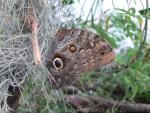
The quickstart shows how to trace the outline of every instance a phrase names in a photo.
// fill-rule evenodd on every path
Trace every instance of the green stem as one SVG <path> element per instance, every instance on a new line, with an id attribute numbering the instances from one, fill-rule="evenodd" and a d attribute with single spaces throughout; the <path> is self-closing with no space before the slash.
<path id="1" fill-rule="evenodd" d="M 145 21 L 144 30 L 142 35 L 143 39 L 140 44 L 139 51 L 137 53 L 136 58 L 140 55 L 143 48 L 144 48 L 144 44 L 146 43 L 147 36 L 148 24 L 148 20 L 147 16 L 145 16 Z M 148 0 L 146 0 L 146 9 L 148 10 Z M 146 12 L 149 12 L 147 11 L 146 10 L 145 14 L 146 15 Z"/>

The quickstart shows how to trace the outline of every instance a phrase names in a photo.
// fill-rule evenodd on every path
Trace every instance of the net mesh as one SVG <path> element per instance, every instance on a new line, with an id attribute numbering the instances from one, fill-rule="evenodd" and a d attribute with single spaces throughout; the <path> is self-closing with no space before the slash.
<path id="1" fill-rule="evenodd" d="M 42 81 L 41 83 L 43 83 L 47 76 L 49 72 L 47 71 L 45 67 L 45 63 L 48 59 L 46 57 L 51 46 L 50 46 L 53 39 L 53 36 L 60 26 L 63 26 L 61 20 L 63 20 L 63 23 L 69 23 L 67 22 L 71 20 L 63 19 L 61 19 L 61 17 L 65 18 L 64 13 L 66 16 L 66 10 L 68 14 L 69 8 L 70 7 L 64 7 L 61 2 L 61 0 L 1 0 L 0 3 L 0 113 L 4 113 L 9 112 L 10 108 L 7 104 L 7 97 L 11 94 L 8 94 L 8 89 L 10 85 L 13 86 L 18 86 L 20 87 L 29 76 L 30 75 L 35 76 L 32 78 L 40 78 L 38 79 Z M 26 16 L 26 11 L 29 7 L 29 2 L 33 10 L 33 14 L 36 19 L 37 19 L 38 23 L 38 39 L 40 51 L 41 53 L 42 63 L 39 67 L 34 65 L 34 61 L 32 47 L 32 39 L 31 32 L 29 32 L 23 28 L 24 23 L 22 21 L 22 17 Z"/>

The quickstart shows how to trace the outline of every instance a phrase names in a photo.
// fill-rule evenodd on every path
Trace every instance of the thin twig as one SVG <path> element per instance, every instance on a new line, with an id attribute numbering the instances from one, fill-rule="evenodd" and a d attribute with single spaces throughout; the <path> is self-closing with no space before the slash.
<path id="1" fill-rule="evenodd" d="M 91 7 L 89 12 L 86 18 L 86 22 L 87 21 L 89 17 L 91 12 L 92 12 L 94 5 L 96 1 L 97 0 L 94 0 Z"/>
<path id="2" fill-rule="evenodd" d="M 34 56 L 35 64 L 41 64 L 41 56 L 40 52 L 39 47 L 37 36 L 38 32 L 37 34 L 38 30 L 38 24 L 35 18 L 33 18 L 32 25 L 32 42 L 33 52 Z"/>

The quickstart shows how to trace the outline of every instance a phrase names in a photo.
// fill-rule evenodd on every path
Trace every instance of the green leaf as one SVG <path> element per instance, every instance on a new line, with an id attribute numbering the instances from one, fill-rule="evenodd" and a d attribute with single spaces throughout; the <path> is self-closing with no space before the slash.
<path id="1" fill-rule="evenodd" d="M 134 55 L 135 57 L 136 51 L 137 53 L 136 49 L 130 48 L 127 50 L 127 54 L 126 58 L 129 59 L 133 58 Z"/>
<path id="2" fill-rule="evenodd" d="M 109 28 L 109 24 L 110 18 L 108 15 L 106 18 L 105 27 L 105 28 L 107 32 Z"/>
<path id="3" fill-rule="evenodd" d="M 131 16 L 136 16 L 134 14 L 129 11 L 127 11 L 123 9 L 116 8 L 116 10 L 120 11 Z"/>
<path id="4" fill-rule="evenodd" d="M 137 17 L 138 22 L 140 26 L 140 28 L 141 28 L 143 24 L 143 20 L 141 16 L 139 14 Z"/>
<path id="5" fill-rule="evenodd" d="M 120 55 L 116 55 L 115 57 L 115 61 L 120 64 L 122 65 L 126 64 L 126 60 Z"/>
<path id="6" fill-rule="evenodd" d="M 70 5 L 74 3 L 74 0 L 62 0 L 62 4 L 65 5 Z"/>
<path id="7" fill-rule="evenodd" d="M 139 13 L 144 16 L 145 16 L 150 12 L 150 8 L 147 9 L 139 10 Z"/>
<path id="8" fill-rule="evenodd" d="M 130 78 L 126 76 L 125 75 L 124 80 L 126 84 L 130 84 L 131 82 Z"/>
<path id="9" fill-rule="evenodd" d="M 135 15 L 136 11 L 135 8 L 130 8 L 129 11 L 132 15 Z"/>
<path id="10" fill-rule="evenodd" d="M 115 39 L 109 36 L 106 32 L 101 26 L 102 25 L 97 25 L 93 23 L 92 23 L 91 27 L 96 31 L 98 35 L 107 40 L 109 44 L 110 43 L 112 46 L 112 47 L 116 48 L 117 46 Z"/>

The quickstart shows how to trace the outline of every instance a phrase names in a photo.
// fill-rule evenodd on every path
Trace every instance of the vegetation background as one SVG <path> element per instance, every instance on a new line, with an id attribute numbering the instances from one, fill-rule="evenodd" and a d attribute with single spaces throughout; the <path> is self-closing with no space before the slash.
<path id="1" fill-rule="evenodd" d="M 114 8 L 103 12 L 103 0 L 94 0 L 91 7 L 89 7 L 89 11 L 87 17 L 83 19 L 82 13 L 78 16 L 73 13 L 75 11 L 71 11 L 66 14 L 62 20 L 62 24 L 67 25 L 63 21 L 63 19 L 68 19 L 69 23 L 70 24 L 66 26 L 72 27 L 84 29 L 89 29 L 96 33 L 102 37 L 111 44 L 116 51 L 116 55 L 115 59 L 113 63 L 105 67 L 95 70 L 97 71 L 86 72 L 84 76 L 81 77 L 80 83 L 82 87 L 83 91 L 82 90 L 81 95 L 94 95 L 107 98 L 107 99 L 111 99 L 125 101 L 146 103 L 150 103 L 150 41 L 150 37 L 148 34 L 148 24 L 150 17 L 150 10 L 148 0 L 146 0 L 142 10 L 138 10 L 134 7 L 130 7 L 130 3 L 133 2 L 136 6 L 136 0 L 126 0 L 126 2 L 129 6 L 127 10 L 115 7 L 116 1 L 112 0 L 112 4 L 114 5 Z M 27 80 L 24 86 L 24 91 L 22 92 L 24 96 L 21 100 L 22 102 L 20 107 L 17 111 L 17 113 L 51 113 L 49 112 L 66 113 L 67 111 L 76 112 L 69 106 L 65 105 L 61 97 L 64 94 L 58 95 L 59 99 L 56 100 L 57 97 L 55 93 L 54 96 L 50 87 L 47 87 L 47 93 L 52 96 L 48 99 L 43 96 L 45 94 L 38 92 L 33 92 L 39 90 L 42 86 L 36 82 L 33 83 L 33 79 L 31 78 Z M 79 0 L 62 0 L 63 5 L 66 7 L 71 7 L 77 2 L 82 2 Z M 132 41 L 133 47 L 122 47 L 123 43 L 127 38 Z M 85 0 L 85 4 L 90 1 L 89 0 Z M 99 16 L 97 19 L 97 13 L 95 12 L 99 12 Z M 142 0 L 141 1 L 142 6 Z"/>

